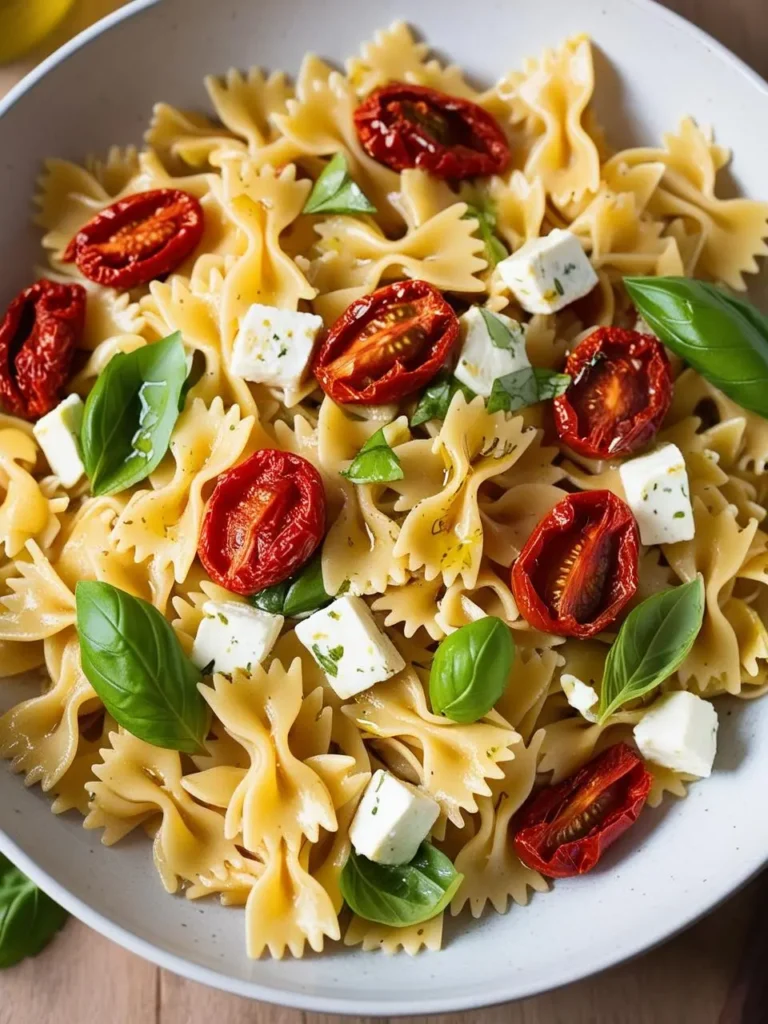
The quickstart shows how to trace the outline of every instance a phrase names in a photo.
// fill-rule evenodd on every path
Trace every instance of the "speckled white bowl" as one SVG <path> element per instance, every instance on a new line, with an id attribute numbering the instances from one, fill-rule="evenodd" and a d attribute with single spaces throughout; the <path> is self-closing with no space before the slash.
<path id="1" fill-rule="evenodd" d="M 534 897 L 531 906 L 476 922 L 464 915 L 448 923 L 444 952 L 390 958 L 332 947 L 325 955 L 296 960 L 249 962 L 244 954 L 242 913 L 165 895 L 151 865 L 149 844 L 139 836 L 109 851 L 71 815 L 56 819 L 39 789 L 25 790 L 20 779 L 0 769 L 0 847 L 63 905 L 106 936 L 176 972 L 243 995 L 330 1013 L 388 1014 L 451 1011 L 527 996 L 601 970 L 661 941 L 715 905 L 762 867 L 768 853 L 768 816 L 760 812 L 768 769 L 768 701 L 722 708 L 720 745 L 714 778 L 693 788 L 688 799 L 645 812 L 627 840 L 618 844 L 590 877 L 558 884 L 555 894 Z M 734 148 L 733 181 L 748 195 L 766 194 L 768 86 L 711 39 L 648 0 L 472 0 L 376 0 L 258 0 L 140 0 L 112 16 L 50 58 L 0 105 L 0 306 L 25 282 L 38 257 L 38 237 L 28 225 L 30 199 L 43 156 L 56 155 L 77 159 L 115 143 L 139 142 L 155 100 L 163 99 L 183 107 L 206 107 L 201 74 L 254 63 L 295 72 L 306 49 L 338 60 L 350 54 L 379 27 L 405 15 L 438 50 L 483 80 L 520 64 L 521 59 L 578 31 L 590 32 L 598 46 L 598 110 L 614 144 L 655 142 L 687 112 L 717 127 L 719 141 Z M 0 683 L 0 706 L 11 704 L 18 686 Z"/>

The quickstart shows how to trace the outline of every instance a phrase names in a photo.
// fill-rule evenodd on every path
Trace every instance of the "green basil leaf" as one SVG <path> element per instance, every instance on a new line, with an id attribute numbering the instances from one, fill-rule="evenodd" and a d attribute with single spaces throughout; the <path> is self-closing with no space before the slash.
<path id="1" fill-rule="evenodd" d="M 492 344 L 497 348 L 510 350 L 515 348 L 521 344 L 525 345 L 525 332 L 523 326 L 512 319 L 511 326 L 490 310 L 480 305 L 479 309 L 487 328 Z"/>
<path id="2" fill-rule="evenodd" d="M 345 154 L 338 152 L 329 162 L 316 181 L 302 212 L 310 214 L 324 213 L 347 214 L 377 212 L 375 207 L 349 175 Z"/>
<path id="3" fill-rule="evenodd" d="M 86 401 L 81 432 L 81 443 L 85 468 L 95 495 L 116 493 L 134 485 L 147 477 L 158 465 L 167 451 L 172 431 L 178 417 L 180 398 L 188 374 L 181 334 L 177 332 L 163 340 L 127 353 L 118 353 L 109 362 L 98 378 Z"/>
<path id="4" fill-rule="evenodd" d="M 474 392 L 446 370 L 442 370 L 433 380 L 424 391 L 414 412 L 410 419 L 410 426 L 415 427 L 433 419 L 444 420 L 454 395 L 459 391 L 463 392 L 469 402 L 476 396 Z"/>
<path id="5" fill-rule="evenodd" d="M 487 616 L 461 627 L 442 641 L 435 654 L 430 671 L 429 692 L 433 711 L 461 723 L 471 723 L 477 721 L 490 711 L 505 691 L 515 655 L 515 646 L 510 629 L 500 618 Z"/>
<path id="6" fill-rule="evenodd" d="M 290 585 L 290 580 L 286 579 L 248 597 L 249 603 L 259 609 L 272 614 L 280 615 L 284 614 L 285 601 Z"/>
<path id="7" fill-rule="evenodd" d="M 404 475 L 399 459 L 388 443 L 382 427 L 373 434 L 363 446 L 347 470 L 342 470 L 341 475 L 353 482 L 361 484 L 386 482 L 402 479 Z"/>
<path id="8" fill-rule="evenodd" d="M 494 412 L 502 410 L 511 412 L 563 394 L 571 384 L 571 377 L 567 374 L 559 373 L 545 368 L 525 367 L 494 380 L 491 393 L 487 401 L 487 412 Z"/>
<path id="9" fill-rule="evenodd" d="M 361 918 L 390 926 L 401 927 L 422 923 L 436 916 L 448 906 L 463 880 L 448 857 L 425 840 L 410 863 L 401 865 L 384 865 L 373 862 L 351 850 L 340 877 L 341 892 L 349 907 Z"/>
<path id="10" fill-rule="evenodd" d="M 701 577 L 687 583 L 652 596 L 641 603 L 627 616 L 608 654 L 603 677 L 598 714 L 601 723 L 626 702 L 643 696 L 674 673 L 686 658 L 701 628 L 705 604 L 705 591 Z"/>
<path id="11" fill-rule="evenodd" d="M 467 203 L 468 208 L 462 219 L 476 219 L 478 223 L 478 234 L 485 246 L 485 257 L 491 269 L 508 256 L 509 251 L 495 232 L 496 218 L 493 206 L 489 201 L 481 205 L 472 203 Z"/>
<path id="12" fill-rule="evenodd" d="M 197 688 L 201 673 L 186 656 L 169 621 L 151 605 L 107 583 L 80 580 L 76 587 L 76 611 L 83 672 L 113 718 L 133 735 L 153 745 L 194 754 L 203 752 L 209 719 L 207 704 Z"/>
<path id="13" fill-rule="evenodd" d="M 67 920 L 68 913 L 42 891 L 4 856 L 0 853 L 0 968 L 10 967 L 27 957 L 36 956 L 46 946 Z"/>
<path id="14" fill-rule="evenodd" d="M 641 316 L 664 343 L 711 383 L 744 408 L 768 419 L 768 320 L 751 304 L 733 297 L 715 286 L 701 281 L 675 277 L 633 277 L 624 279 L 627 290 Z"/>
<path id="15" fill-rule="evenodd" d="M 296 618 L 324 607 L 334 599 L 325 591 L 322 573 L 322 555 L 319 549 L 296 576 L 265 589 L 249 598 L 251 604 L 265 611 Z"/>

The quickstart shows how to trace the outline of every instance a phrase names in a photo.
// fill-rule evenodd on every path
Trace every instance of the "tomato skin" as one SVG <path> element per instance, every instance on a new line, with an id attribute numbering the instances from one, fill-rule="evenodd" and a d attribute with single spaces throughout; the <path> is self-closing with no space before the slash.
<path id="1" fill-rule="evenodd" d="M 32 421 L 51 411 L 58 403 L 63 388 L 69 376 L 76 347 L 82 334 L 85 320 L 86 292 L 79 284 L 67 285 L 41 279 L 18 294 L 10 304 L 0 325 L 0 400 L 7 412 Z"/>
<path id="2" fill-rule="evenodd" d="M 396 171 L 412 168 L 420 168 L 439 178 L 454 180 L 501 173 L 509 165 L 510 153 L 506 137 L 493 117 L 475 103 L 423 86 L 394 82 L 374 90 L 354 113 L 355 126 L 362 146 L 372 158 Z"/>
<path id="3" fill-rule="evenodd" d="M 408 280 L 386 286 L 353 302 L 331 328 L 316 357 L 313 369 L 321 388 L 337 403 L 383 404 L 397 400 L 419 389 L 429 381 L 443 365 L 459 337 L 459 321 L 454 311 L 438 290 L 424 281 Z"/>
<path id="4" fill-rule="evenodd" d="M 574 451 L 589 458 L 609 459 L 630 454 L 650 442 L 657 432 L 670 406 L 673 387 L 670 364 L 663 345 L 653 336 L 615 327 L 603 327 L 597 329 L 579 344 L 567 359 L 565 370 L 573 381 L 565 393 L 553 401 L 555 424 L 560 439 Z"/>
<path id="5" fill-rule="evenodd" d="M 205 512 L 198 549 L 199 556 L 211 579 L 232 592 L 247 596 L 292 576 L 312 556 L 324 536 L 326 503 L 322 480 L 317 470 L 302 456 L 271 449 L 261 449 L 219 477 Z"/>
<path id="6" fill-rule="evenodd" d="M 512 567 L 511 585 L 520 612 L 530 625 L 542 631 L 557 635 L 589 638 L 608 628 L 635 593 L 638 585 L 639 532 L 635 519 L 626 503 L 608 490 L 597 490 L 566 495 L 537 525 Z"/>
<path id="7" fill-rule="evenodd" d="M 653 778 L 640 757 L 627 744 L 619 743 L 608 748 L 568 779 L 557 785 L 546 787 L 533 795 L 523 807 L 517 821 L 519 827 L 513 839 L 514 850 L 525 865 L 550 878 L 564 878 L 583 874 L 595 867 L 603 853 L 636 821 L 646 801 Z M 570 840 L 568 831 L 578 834 Z"/>
<path id="8" fill-rule="evenodd" d="M 203 210 L 196 197 L 178 189 L 160 189 L 129 195 L 106 208 L 80 229 L 68 245 L 62 257 L 64 262 L 74 262 L 85 277 L 98 284 L 120 289 L 130 289 L 170 273 L 196 248 L 202 236 L 204 224 Z"/>

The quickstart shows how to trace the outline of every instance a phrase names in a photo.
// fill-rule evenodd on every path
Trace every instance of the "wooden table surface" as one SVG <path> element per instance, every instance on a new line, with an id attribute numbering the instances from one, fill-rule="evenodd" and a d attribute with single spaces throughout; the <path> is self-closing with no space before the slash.
<path id="1" fill-rule="evenodd" d="M 479 1012 L 409 1020 L 432 1020 L 441 1024 L 616 1024 L 764 1024 L 768 1019 L 768 974 L 765 963 L 768 946 L 768 877 L 764 876 L 683 934 L 637 960 L 549 994 Z M 214 991 L 154 967 L 72 920 L 41 957 L 0 974 L 0 1024 L 281 1024 L 324 1024 L 333 1017 L 278 1008 Z M 768 78 L 768 0 L 665 0 L 665 4 L 706 29 Z M 120 0 L 79 0 L 72 15 L 50 42 L 56 44 L 120 4 Z M 40 52 L 26 62 L 0 70 L 0 96 L 44 53 Z"/>

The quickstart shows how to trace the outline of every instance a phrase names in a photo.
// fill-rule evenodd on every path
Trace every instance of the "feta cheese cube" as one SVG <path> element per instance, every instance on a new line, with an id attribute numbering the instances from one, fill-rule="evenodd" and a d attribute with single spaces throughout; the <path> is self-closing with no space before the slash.
<path id="1" fill-rule="evenodd" d="M 497 265 L 497 272 L 523 308 L 532 313 L 554 313 L 589 293 L 598 282 L 597 276 L 576 235 L 566 230 L 555 229 L 547 235 L 530 241 Z"/>
<path id="2" fill-rule="evenodd" d="M 249 381 L 290 389 L 299 387 L 310 363 L 316 339 L 323 326 L 323 319 L 316 315 L 257 304 L 252 304 L 242 319 L 233 347 L 230 369 L 233 374 Z"/>
<path id="3" fill-rule="evenodd" d="M 476 393 L 486 398 L 490 396 L 494 380 L 500 377 L 531 365 L 526 352 L 524 330 L 517 322 L 502 314 L 491 314 L 508 327 L 516 339 L 511 348 L 501 348 L 495 345 L 480 307 L 474 306 L 460 317 L 462 345 L 454 374 L 457 379 Z"/>
<path id="4" fill-rule="evenodd" d="M 671 544 L 692 539 L 696 533 L 690 496 L 689 482 L 683 455 L 676 445 L 666 444 L 648 454 L 626 461 L 618 468 L 628 504 L 638 523 L 642 543 L 646 545 Z"/>
<path id="5" fill-rule="evenodd" d="M 426 839 L 439 814 L 439 805 L 430 797 L 415 787 L 398 779 L 388 771 L 378 770 L 373 775 L 363 795 L 349 830 L 350 840 L 356 852 L 377 863 L 395 865 L 408 863 L 413 859 L 422 841 Z"/>
<path id="6" fill-rule="evenodd" d="M 718 719 L 714 706 L 709 702 L 692 693 L 685 691 L 669 692 L 656 700 L 634 729 L 634 738 L 643 757 L 654 763 L 676 771 L 702 777 L 710 776 L 715 755 Z"/>
<path id="7" fill-rule="evenodd" d="M 33 427 L 33 433 L 48 462 L 51 469 L 65 488 L 74 487 L 85 473 L 84 465 L 81 457 L 79 440 L 83 417 L 84 403 L 78 395 L 70 395 L 60 403 L 50 412 L 38 420 Z"/>
<path id="8" fill-rule="evenodd" d="M 361 597 L 345 595 L 297 624 L 295 630 L 297 638 L 312 654 L 316 661 L 325 672 L 330 686 L 343 699 L 349 698 L 394 675 L 404 669 L 405 662 L 390 640 L 378 627 L 366 603 Z"/>
<path id="9" fill-rule="evenodd" d="M 593 687 L 585 683 L 577 677 L 568 673 L 563 673 L 560 678 L 561 687 L 566 697 L 568 704 L 575 709 L 588 721 L 593 723 L 597 722 L 597 714 L 592 710 L 599 700 L 598 694 Z"/>
<path id="10" fill-rule="evenodd" d="M 266 612 L 241 602 L 231 601 L 216 602 L 210 601 L 203 605 L 204 616 L 196 634 L 191 655 L 192 662 L 201 669 L 214 662 L 212 671 L 229 674 L 238 668 L 250 671 L 253 666 L 262 662 L 277 641 L 284 622 L 284 617 Z"/>

